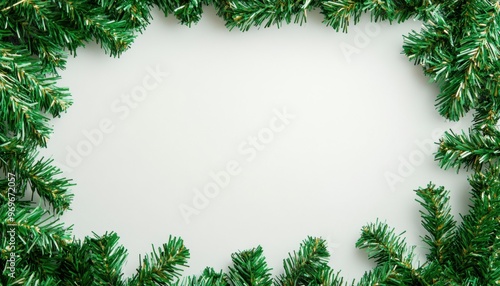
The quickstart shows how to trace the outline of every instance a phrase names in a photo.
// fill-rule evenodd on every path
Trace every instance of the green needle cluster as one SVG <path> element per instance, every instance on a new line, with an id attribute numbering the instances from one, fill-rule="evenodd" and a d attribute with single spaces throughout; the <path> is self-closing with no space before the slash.
<path id="1" fill-rule="evenodd" d="M 3 0 L 0 4 L 0 251 L 0 285 L 246 285 L 482 285 L 500 285 L 500 130 L 497 125 L 500 117 L 500 1 L 482 0 L 344 0 L 332 1 L 310 0 L 242 0 L 229 1 L 211 0 Z M 152 9 L 160 9 L 167 16 L 174 15 L 182 25 L 197 24 L 207 4 L 214 6 L 227 28 L 241 30 L 306 22 L 308 11 L 319 10 L 324 17 L 323 23 L 336 31 L 346 32 L 366 13 L 375 21 L 403 22 L 409 19 L 422 20 L 423 28 L 404 36 L 403 51 L 410 61 L 422 67 L 424 74 L 440 88 L 436 100 L 436 110 L 446 119 L 458 121 L 471 111 L 474 119 L 469 130 L 459 133 L 447 132 L 438 143 L 435 158 L 443 169 L 473 170 L 469 178 L 471 197 L 469 212 L 458 220 L 451 215 L 448 191 L 431 183 L 416 191 L 424 234 L 421 238 L 430 250 L 424 261 L 417 261 L 413 247 L 407 245 L 402 234 L 379 220 L 363 226 L 356 247 L 365 250 L 376 266 L 358 280 L 347 282 L 329 265 L 330 255 L 324 238 L 307 237 L 283 262 L 282 274 L 273 278 L 261 246 L 231 254 L 232 264 L 226 272 L 207 267 L 199 276 L 182 277 L 182 269 L 188 265 L 189 253 L 181 238 L 170 237 L 166 243 L 146 254 L 132 277 L 123 277 L 123 267 L 127 254 L 116 233 L 94 234 L 81 240 L 73 238 L 71 228 L 57 221 L 70 208 L 73 196 L 70 190 L 73 184 L 50 160 L 39 156 L 39 149 L 45 147 L 52 132 L 49 120 L 66 112 L 72 103 L 68 89 L 58 85 L 59 71 L 64 69 L 68 55 L 76 56 L 79 48 L 92 41 L 99 43 L 105 53 L 116 58 L 131 47 L 134 40 L 150 22 Z M 41 205 L 27 199 L 29 195 L 40 197 Z"/>

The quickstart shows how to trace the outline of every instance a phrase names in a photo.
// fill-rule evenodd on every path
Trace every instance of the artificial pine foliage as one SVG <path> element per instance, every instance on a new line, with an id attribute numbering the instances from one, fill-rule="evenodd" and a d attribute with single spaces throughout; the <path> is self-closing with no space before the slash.
<path id="1" fill-rule="evenodd" d="M 319 9 L 324 17 L 323 23 L 337 31 L 348 32 L 350 25 L 356 24 L 363 13 L 369 13 L 373 21 L 402 22 L 411 18 L 423 21 L 423 28 L 405 36 L 403 51 L 440 89 L 436 102 L 437 111 L 448 120 L 459 120 L 468 112 L 473 112 L 474 120 L 470 129 L 459 133 L 447 132 L 439 142 L 436 158 L 441 168 L 470 169 L 474 172 L 469 179 L 472 197 L 469 212 L 458 221 L 450 214 L 449 191 L 431 184 L 416 191 L 424 233 L 422 240 L 430 249 L 425 261 L 416 261 L 412 247 L 407 245 L 402 235 L 385 223 L 377 220 L 362 227 L 356 247 L 367 250 L 368 258 L 375 260 L 376 266 L 351 285 L 499 285 L 500 280 L 500 131 L 497 126 L 500 115 L 500 1 L 484 0 L 419 1 L 409 0 L 400 1 L 344 0 L 331 1 L 311 0 L 237 0 L 233 1 L 205 0 L 73 0 L 5 0 L 0 3 L 0 147 L 0 270 L 0 285 L 260 285 L 347 285 L 338 272 L 328 266 L 330 256 L 324 239 L 309 237 L 284 260 L 282 275 L 272 278 L 261 246 L 232 254 L 232 263 L 227 272 L 207 268 L 199 276 L 181 278 L 181 270 L 188 264 L 189 251 L 180 238 L 170 237 L 166 243 L 143 257 L 135 275 L 123 278 L 122 268 L 127 254 L 116 233 L 94 234 L 81 240 L 72 238 L 71 228 L 58 222 L 58 217 L 71 207 L 72 195 L 70 191 L 73 184 L 51 161 L 38 155 L 39 148 L 45 147 L 52 131 L 49 125 L 50 117 L 59 116 L 67 111 L 72 102 L 67 88 L 58 86 L 58 71 L 64 68 L 68 54 L 76 57 L 77 49 L 92 41 L 97 41 L 108 55 L 118 56 L 132 46 L 134 38 L 149 24 L 151 8 L 158 7 L 167 16 L 174 15 L 182 24 L 189 25 L 199 22 L 205 5 L 213 5 L 229 29 L 236 28 L 245 31 L 251 28 L 306 22 L 308 11 Z M 40 203 L 34 203 L 34 193 L 40 198 Z"/>

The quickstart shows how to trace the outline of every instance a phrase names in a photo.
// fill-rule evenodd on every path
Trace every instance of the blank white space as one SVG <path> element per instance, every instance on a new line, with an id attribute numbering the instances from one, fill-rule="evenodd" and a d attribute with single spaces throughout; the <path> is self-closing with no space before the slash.
<path id="1" fill-rule="evenodd" d="M 53 121 L 55 131 L 44 154 L 52 157 L 75 182 L 73 210 L 62 216 L 65 222 L 73 224 L 76 237 L 115 230 L 129 253 L 125 275 L 130 276 L 138 265 L 139 254 L 150 253 L 152 244 L 158 246 L 167 241 L 169 235 L 181 236 L 192 254 L 186 274 L 199 274 L 205 266 L 227 269 L 231 253 L 261 245 L 275 274 L 282 273 L 282 260 L 309 235 L 326 238 L 332 250 L 331 265 L 349 279 L 358 278 L 372 266 L 364 252 L 353 247 L 362 226 L 378 218 L 405 233 L 409 244 L 417 245 L 419 254 L 426 253 L 418 236 L 424 235 L 413 190 L 432 181 L 451 190 L 455 214 L 466 210 L 468 185 L 464 174 L 440 170 L 430 154 L 392 191 L 384 176 L 387 171 L 397 174 L 401 158 L 408 160 L 412 153 L 420 152 L 416 141 L 430 140 L 435 129 L 446 130 L 455 124 L 445 122 L 433 108 L 438 89 L 423 76 L 420 66 L 414 66 L 402 53 L 403 35 L 420 28 L 420 23 L 411 21 L 400 25 L 376 24 L 381 31 L 349 58 L 340 47 L 356 46 L 356 30 L 345 35 L 323 25 L 318 12 L 311 13 L 307 24 L 240 32 L 227 30 L 212 8 L 207 8 L 200 23 L 190 28 L 179 25 L 173 17 L 166 19 L 156 11 L 153 22 L 120 59 L 108 58 L 95 44 L 79 50 L 78 57 L 69 60 L 61 84 L 70 88 L 75 102 L 68 113 Z M 191 204 L 195 190 L 212 181 L 208 173 L 221 171 L 230 160 L 240 163 L 241 171 L 219 195 L 187 225 L 179 211 L 180 204 Z M 238 151 L 239 145 L 266 128 L 277 110 L 285 109 L 295 116 L 282 132 L 276 132 L 272 141 L 250 163 L 247 156 Z M 123 118 L 111 108 L 122 96 L 141 84 L 150 69 L 160 69 L 169 75 Z M 83 132 L 95 130 L 104 118 L 115 126 L 76 168 L 68 168 L 68 150 L 87 140 Z M 363 32 L 370 23 L 366 16 L 356 28 Z"/>

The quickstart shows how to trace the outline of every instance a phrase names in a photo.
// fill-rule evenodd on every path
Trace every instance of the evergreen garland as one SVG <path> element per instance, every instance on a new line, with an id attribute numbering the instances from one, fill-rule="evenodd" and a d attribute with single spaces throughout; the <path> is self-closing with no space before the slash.
<path id="1" fill-rule="evenodd" d="M 272 278 L 261 247 L 234 253 L 231 258 L 233 263 L 227 272 L 207 268 L 201 275 L 181 278 L 181 269 L 187 265 L 189 252 L 180 238 L 173 237 L 142 259 L 136 274 L 129 278 L 123 277 L 122 268 L 127 254 L 116 233 L 94 234 L 81 241 L 72 239 L 71 228 L 58 222 L 57 218 L 70 208 L 72 181 L 65 178 L 50 160 L 39 156 L 37 150 L 44 147 L 52 131 L 49 125 L 49 118 L 62 115 L 72 103 L 68 90 L 57 85 L 59 70 L 64 68 L 68 54 L 73 55 L 89 41 L 97 41 L 108 55 L 118 56 L 130 47 L 135 37 L 148 25 L 151 18 L 150 10 L 157 6 L 168 16 L 173 14 L 182 24 L 190 25 L 199 21 L 205 5 L 213 5 L 229 29 L 247 30 L 251 28 L 305 22 L 308 10 L 319 9 L 324 16 L 324 23 L 337 31 L 347 32 L 349 25 L 356 24 L 363 13 L 369 13 L 373 21 L 401 22 L 411 19 L 423 20 L 423 28 L 405 36 L 403 50 L 410 60 L 422 67 L 425 74 L 440 87 L 435 106 L 442 117 L 457 121 L 469 111 L 473 112 L 474 120 L 470 129 L 459 134 L 447 132 L 440 141 L 435 157 L 441 168 L 470 169 L 474 172 L 469 179 L 472 198 L 469 213 L 463 215 L 461 224 L 450 214 L 449 191 L 431 184 L 416 191 L 418 203 L 422 206 L 421 217 L 426 234 L 421 239 L 431 249 L 424 262 L 417 267 L 412 247 L 407 245 L 402 235 L 383 222 L 377 221 L 363 226 L 356 247 L 366 250 L 368 257 L 376 262 L 374 269 L 364 274 L 354 285 L 499 285 L 500 280 L 500 131 L 497 126 L 500 115 L 500 1 L 484 0 L 380 0 L 345 0 L 331 1 L 309 0 L 236 0 L 232 1 L 190 0 L 76 0 L 3 0 L 0 4 L 0 147 L 0 270 L 0 285 L 342 285 L 347 284 L 338 273 L 328 266 L 329 255 L 325 239 L 308 237 L 283 262 L 283 275 Z M 24 199 L 26 192 L 39 195 L 42 205 Z"/>

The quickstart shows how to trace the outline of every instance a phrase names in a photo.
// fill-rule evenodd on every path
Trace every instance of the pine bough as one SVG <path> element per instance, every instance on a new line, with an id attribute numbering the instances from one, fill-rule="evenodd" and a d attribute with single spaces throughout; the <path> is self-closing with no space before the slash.
<path id="1" fill-rule="evenodd" d="M 437 111 L 447 119 L 457 121 L 469 112 L 473 112 L 474 120 L 470 129 L 459 134 L 449 132 L 440 140 L 435 157 L 442 168 L 469 169 L 474 172 L 469 179 L 472 195 L 469 213 L 462 216 L 460 224 L 450 213 L 449 191 L 431 184 L 416 191 L 421 210 L 422 225 L 427 233 L 421 238 L 430 249 L 425 262 L 416 261 L 413 249 L 406 244 L 402 235 L 380 221 L 363 226 L 356 247 L 364 249 L 377 265 L 352 285 L 500 285 L 500 131 L 497 126 L 500 115 L 500 1 L 474 0 L 401 0 L 397 1 L 349 0 L 330 1 L 310 0 L 246 0 L 228 1 L 194 0 L 75 0 L 4 0 L 0 5 L 0 161 L 0 238 L 0 285 L 268 285 L 339 285 L 350 284 L 328 266 L 329 256 L 325 239 L 309 237 L 304 240 L 297 251 L 284 260 L 282 274 L 273 279 L 261 246 L 232 254 L 232 266 L 225 272 L 207 268 L 201 275 L 182 278 L 181 271 L 187 264 L 189 252 L 180 238 L 173 237 L 142 259 L 135 275 L 129 278 L 123 278 L 122 269 L 127 253 L 115 233 L 94 234 L 81 241 L 72 239 L 71 229 L 58 222 L 57 218 L 69 209 L 72 199 L 70 189 L 73 185 L 50 160 L 39 157 L 37 149 L 45 147 L 52 130 L 49 125 L 49 117 L 61 116 L 72 103 L 68 89 L 58 86 L 58 70 L 63 69 L 68 55 L 76 55 L 77 49 L 89 41 L 96 41 L 110 56 L 118 56 L 130 47 L 135 37 L 150 23 L 151 9 L 158 8 L 167 16 L 174 15 L 182 24 L 190 25 L 199 21 L 205 5 L 213 5 L 229 29 L 247 30 L 251 28 L 306 22 L 308 10 L 319 9 L 324 17 L 324 23 L 337 31 L 347 32 L 349 25 L 356 24 L 364 13 L 368 13 L 373 21 L 402 22 L 410 18 L 423 21 L 423 29 L 405 36 L 403 49 L 410 61 L 422 66 L 424 72 L 439 88 L 436 103 Z M 30 200 L 23 200 L 27 192 L 37 195 L 45 205 L 37 206 Z"/>

